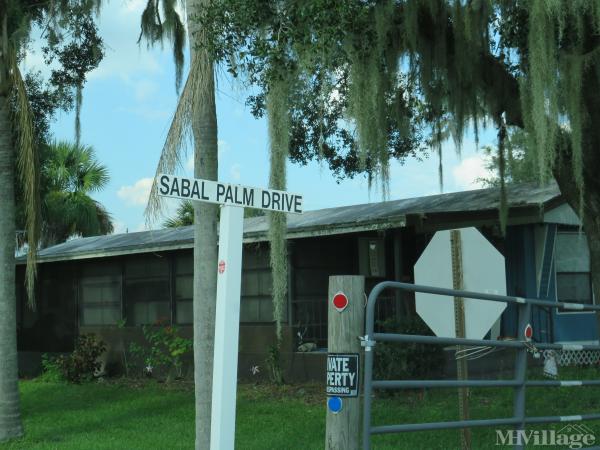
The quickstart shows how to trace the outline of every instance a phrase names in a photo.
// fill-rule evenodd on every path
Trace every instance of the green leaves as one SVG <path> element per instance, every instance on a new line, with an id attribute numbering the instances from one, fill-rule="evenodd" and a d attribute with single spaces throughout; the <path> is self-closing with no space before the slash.
<path id="1" fill-rule="evenodd" d="M 158 323 L 153 325 L 144 325 L 142 329 L 146 342 L 143 346 L 133 342 L 130 343 L 129 351 L 132 355 L 145 364 L 145 370 L 150 373 L 155 369 L 161 368 L 167 371 L 167 376 L 171 377 L 171 371 L 175 370 L 175 374 L 180 379 L 183 375 L 183 362 L 182 357 L 192 351 L 193 344 L 192 340 L 181 336 L 179 330 L 176 326 L 164 325 Z"/>

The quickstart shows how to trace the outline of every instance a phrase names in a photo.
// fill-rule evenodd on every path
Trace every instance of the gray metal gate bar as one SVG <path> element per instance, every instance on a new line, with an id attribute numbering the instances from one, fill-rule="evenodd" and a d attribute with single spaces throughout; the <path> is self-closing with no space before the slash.
<path id="1" fill-rule="evenodd" d="M 369 295 L 366 312 L 365 336 L 360 338 L 365 349 L 364 372 L 363 449 L 370 450 L 370 434 L 381 434 L 431 430 L 507 425 L 515 425 L 515 430 L 524 430 L 526 424 L 565 422 L 600 419 L 600 414 L 593 414 L 558 416 L 527 417 L 525 413 L 525 387 L 565 387 L 596 386 L 600 385 L 600 380 L 582 380 L 564 381 L 542 380 L 527 380 L 527 351 L 533 346 L 521 340 L 506 340 L 501 341 L 476 339 L 444 338 L 432 336 L 410 335 L 374 332 L 375 310 L 376 301 L 383 290 L 394 289 L 435 294 L 446 296 L 478 299 L 518 304 L 518 329 L 521 334 L 530 320 L 532 304 L 547 307 L 561 307 L 566 309 L 582 311 L 600 311 L 600 305 L 573 304 L 490 294 L 417 285 L 395 282 L 382 282 L 375 286 Z M 516 349 L 515 376 L 513 380 L 373 380 L 373 348 L 377 341 L 390 342 L 404 342 L 445 345 L 480 346 Z M 512 418 L 505 418 L 392 425 L 371 427 L 371 417 L 373 389 L 408 389 L 426 387 L 442 388 L 459 387 L 514 387 L 514 409 Z M 577 345 L 536 343 L 534 347 L 538 350 L 600 350 L 600 345 Z M 517 445 L 514 449 L 522 449 L 522 445 Z"/>
<path id="2" fill-rule="evenodd" d="M 456 421 L 432 422 L 396 425 L 376 426 L 371 429 L 371 434 L 384 434 L 419 431 L 427 431 L 447 429 L 456 429 L 474 427 L 480 427 L 504 425 L 518 425 L 522 422 L 520 418 L 502 418 L 500 419 L 487 419 Z M 560 423 L 588 420 L 596 420 L 600 419 L 600 414 L 586 414 L 588 415 L 566 416 L 549 416 L 531 417 L 523 419 L 525 424 Z"/>
<path id="3" fill-rule="evenodd" d="M 549 416 L 531 417 L 525 418 L 525 423 L 528 424 L 557 423 L 568 422 L 577 422 L 587 420 L 596 420 L 600 419 L 600 414 L 595 413 L 593 414 L 574 415 L 556 416 Z"/>
<path id="4" fill-rule="evenodd" d="M 530 380 L 532 381 L 527 381 L 526 385 L 529 387 L 552 387 L 550 386 L 559 387 L 570 387 L 593 386 L 600 386 L 600 380 L 572 380 L 568 381 L 566 380 L 562 381 L 554 380 Z"/>
<path id="5" fill-rule="evenodd" d="M 513 387 L 521 384 L 520 382 L 513 380 L 426 380 L 422 381 L 418 380 L 373 380 L 372 384 L 374 389 L 403 389 L 426 388 L 446 388 L 469 387 Z"/>
<path id="6" fill-rule="evenodd" d="M 493 301 L 505 303 L 538 305 L 545 307 L 558 307 L 571 310 L 600 311 L 600 305 L 557 302 L 538 299 L 509 296 L 461 290 L 457 290 L 428 286 L 388 281 L 380 283 L 373 288 L 371 294 L 376 293 L 378 296 L 384 289 L 398 289 L 412 292 L 416 292 L 436 294 L 446 296 L 455 296 L 459 297 Z"/>
<path id="7" fill-rule="evenodd" d="M 457 421 L 435 422 L 409 424 L 378 426 L 371 429 L 371 434 L 385 434 L 418 431 L 428 431 L 446 429 L 456 429 L 472 427 L 480 427 L 506 425 L 514 425 L 519 423 L 519 419 L 511 418 L 499 419 L 487 419 L 471 420 Z"/>
<path id="8" fill-rule="evenodd" d="M 513 387 L 521 385 L 521 381 L 511 380 L 414 380 L 373 380 L 372 385 L 374 389 L 404 389 L 427 388 L 447 388 L 470 387 L 476 388 L 493 387 Z M 572 387 L 595 386 L 600 386 L 600 380 L 580 380 L 564 381 L 542 380 L 532 380 L 524 382 L 526 387 Z"/>
<path id="9" fill-rule="evenodd" d="M 527 347 L 523 342 L 514 340 L 492 340 L 457 338 L 416 335 L 395 334 L 387 333 L 374 333 L 372 337 L 374 341 L 391 342 L 405 342 L 431 344 L 448 345 L 479 346 L 500 347 L 521 349 Z M 563 344 L 541 343 L 536 343 L 535 348 L 542 350 L 557 350 L 561 351 L 568 350 L 600 350 L 600 345 L 596 344 Z"/>

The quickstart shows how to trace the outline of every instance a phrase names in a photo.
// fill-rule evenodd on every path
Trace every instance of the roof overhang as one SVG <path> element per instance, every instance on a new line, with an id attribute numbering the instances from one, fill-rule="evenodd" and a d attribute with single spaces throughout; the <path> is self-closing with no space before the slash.
<path id="1" fill-rule="evenodd" d="M 406 227 L 406 217 L 402 215 L 382 220 L 359 223 L 345 223 L 322 226 L 305 227 L 289 230 L 286 236 L 287 240 L 328 236 L 355 233 L 376 231 Z M 112 250 L 110 248 L 101 251 L 58 254 L 50 256 L 39 256 L 38 262 L 43 263 L 113 257 L 127 255 L 193 249 L 193 239 L 171 243 L 167 242 L 161 244 L 125 247 Z M 250 243 L 265 242 L 269 240 L 267 231 L 245 232 L 243 242 Z M 22 257 L 16 260 L 18 265 L 26 264 L 26 259 Z"/>

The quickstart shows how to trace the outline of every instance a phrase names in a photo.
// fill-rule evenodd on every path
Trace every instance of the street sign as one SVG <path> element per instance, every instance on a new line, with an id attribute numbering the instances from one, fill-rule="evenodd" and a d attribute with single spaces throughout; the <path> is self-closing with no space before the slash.
<path id="1" fill-rule="evenodd" d="M 327 357 L 327 365 L 326 392 L 328 396 L 347 397 L 358 397 L 359 367 L 359 354 L 351 354 L 329 353 Z"/>
<path id="2" fill-rule="evenodd" d="M 217 267 L 217 292 L 213 370 L 210 450 L 234 450 L 236 407 L 238 351 L 241 283 L 243 228 L 243 211 L 245 207 L 296 214 L 302 214 L 302 196 L 281 191 L 227 184 L 214 181 L 188 178 L 164 174 L 159 174 L 156 179 L 159 195 L 169 197 L 218 204 L 222 206 L 220 221 L 218 262 Z"/>
<path id="3" fill-rule="evenodd" d="M 502 295 L 506 295 L 505 259 L 475 227 L 460 229 L 462 248 L 462 278 L 464 290 Z M 450 230 L 445 230 L 436 233 L 415 265 L 414 270 L 416 284 L 453 289 L 453 272 Z M 416 293 L 416 311 L 438 337 L 456 337 L 454 302 L 452 297 L 420 293 Z M 506 307 L 506 303 L 464 298 L 465 338 L 482 339 L 498 319 Z"/>
<path id="4" fill-rule="evenodd" d="M 303 199 L 301 195 L 275 190 L 236 185 L 207 180 L 188 178 L 165 174 L 159 174 L 156 179 L 158 191 L 161 196 L 219 204 L 297 214 L 301 214 Z"/>

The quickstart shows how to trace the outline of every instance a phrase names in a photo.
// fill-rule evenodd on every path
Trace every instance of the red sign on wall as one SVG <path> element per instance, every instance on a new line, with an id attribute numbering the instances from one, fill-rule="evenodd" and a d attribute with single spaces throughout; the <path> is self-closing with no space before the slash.
<path id="1" fill-rule="evenodd" d="M 220 260 L 218 264 L 218 272 L 219 274 L 223 274 L 225 272 L 226 264 L 224 260 Z"/>

